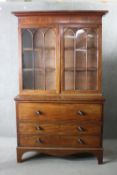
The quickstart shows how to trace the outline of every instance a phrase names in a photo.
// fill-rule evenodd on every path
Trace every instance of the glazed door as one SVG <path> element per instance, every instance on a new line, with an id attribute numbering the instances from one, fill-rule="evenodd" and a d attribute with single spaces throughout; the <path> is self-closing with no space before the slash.
<path id="1" fill-rule="evenodd" d="M 65 25 L 62 30 L 63 36 L 62 34 L 61 42 L 62 48 L 61 46 L 62 54 L 62 58 L 61 56 L 62 64 L 62 83 L 61 85 L 62 93 L 82 93 L 89 92 L 94 93 L 99 91 L 100 90 L 100 86 L 99 82 L 101 77 L 101 73 L 99 70 L 99 66 L 100 60 L 99 58 L 101 50 L 100 51 L 98 36 L 99 38 L 99 29 L 94 27 L 87 27 L 69 26 L 65 27 Z"/>
<path id="2" fill-rule="evenodd" d="M 56 48 L 57 42 L 57 29 L 52 27 L 42 27 L 40 28 L 27 28 L 21 29 L 22 49 L 22 64 L 21 62 L 22 68 L 22 73 L 21 71 L 22 77 L 22 88 L 23 92 L 28 93 L 28 92 L 37 93 L 56 93 L 57 91 L 57 63 L 57 52 Z"/>

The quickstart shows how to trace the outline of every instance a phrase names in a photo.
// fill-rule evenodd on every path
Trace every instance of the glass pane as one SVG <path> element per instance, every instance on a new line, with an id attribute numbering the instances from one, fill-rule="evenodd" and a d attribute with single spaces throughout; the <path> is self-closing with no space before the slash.
<path id="1" fill-rule="evenodd" d="M 87 38 L 86 31 L 83 29 L 78 29 L 76 32 L 76 66 L 75 81 L 75 89 L 78 90 L 85 90 L 86 88 L 86 71 L 87 67 L 86 63 L 87 53 L 86 47 L 87 49 Z"/>
<path id="2" fill-rule="evenodd" d="M 86 49 L 86 33 L 84 29 L 80 29 L 76 31 L 76 49 L 82 48 L 83 50 L 83 48 Z"/>
<path id="3" fill-rule="evenodd" d="M 35 32 L 34 37 L 34 44 L 33 42 L 34 48 L 40 48 L 44 46 L 44 34 L 42 30 L 40 29 L 39 29 Z"/>
<path id="4" fill-rule="evenodd" d="M 89 49 L 87 53 L 87 67 L 90 68 L 97 68 L 97 50 L 95 49 Z"/>
<path id="5" fill-rule="evenodd" d="M 56 80 L 55 71 L 48 70 L 50 71 L 46 71 L 46 89 L 49 90 L 55 90 L 56 86 Z"/>
<path id="6" fill-rule="evenodd" d="M 93 71 L 89 71 L 87 74 L 87 89 L 90 90 L 96 90 L 97 88 L 97 72 Z"/>
<path id="7" fill-rule="evenodd" d="M 89 71 L 87 73 L 87 89 L 92 90 L 96 90 L 97 88 L 97 75 L 98 71 L 97 73 L 98 68 L 97 53 L 98 46 L 97 41 L 97 30 L 95 29 L 88 29 L 87 32 L 87 49 L 88 47 L 87 56 L 87 66 Z"/>
<path id="8" fill-rule="evenodd" d="M 71 29 L 66 29 L 65 33 L 64 34 L 64 44 L 65 48 L 70 48 L 74 49 L 74 31 Z"/>
<path id="9" fill-rule="evenodd" d="M 55 31 L 52 29 L 48 29 L 45 33 L 45 48 L 44 52 L 45 62 L 45 78 L 46 82 L 45 86 L 46 90 L 55 90 L 56 88 L 56 68 L 55 70 L 56 66 L 56 60 L 55 62 L 56 54 L 55 50 L 56 44 Z"/>
<path id="10" fill-rule="evenodd" d="M 22 47 L 25 48 L 32 48 L 32 43 L 33 43 L 32 39 L 32 35 L 33 35 L 31 30 L 29 29 L 22 29 Z"/>
<path id="11" fill-rule="evenodd" d="M 64 35 L 64 64 L 65 68 L 64 72 L 65 70 L 64 75 L 64 85 L 65 90 L 73 90 L 74 88 L 74 62 L 75 64 L 74 59 L 74 31 L 71 29 L 66 29 Z"/>
<path id="12" fill-rule="evenodd" d="M 87 28 L 80 28 L 80 29 L 73 27 L 75 28 L 65 28 L 64 33 L 64 47 L 63 45 L 64 51 L 64 89 L 67 90 L 96 90 L 97 86 L 97 75 L 98 71 L 97 56 L 98 47 L 97 42 L 97 29 Z M 92 86 L 91 84 L 92 81 Z M 93 82 L 92 80 L 93 78 Z M 94 86 L 93 84 L 94 82 Z"/>
<path id="13" fill-rule="evenodd" d="M 46 49 L 45 52 L 45 58 L 46 62 L 45 60 L 46 68 L 50 67 L 48 68 L 56 68 L 55 57 L 55 49 L 51 50 L 53 49 Z"/>
<path id="14" fill-rule="evenodd" d="M 33 55 L 32 51 L 24 51 L 23 54 L 23 68 L 32 68 L 33 67 L 32 56 Z"/>
<path id="15" fill-rule="evenodd" d="M 23 82 L 23 88 L 26 89 L 30 89 L 49 90 L 55 90 L 56 86 L 56 51 L 55 53 L 56 45 L 56 37 L 54 29 L 50 28 L 39 28 L 37 29 L 23 29 L 22 32 L 22 56 Z"/>
<path id="16" fill-rule="evenodd" d="M 34 87 L 34 81 L 33 66 L 33 53 L 32 49 L 33 43 L 33 30 L 31 29 L 22 29 L 22 67 L 23 71 L 22 69 L 23 73 L 23 89 L 33 89 Z"/>
<path id="17" fill-rule="evenodd" d="M 56 38 L 55 31 L 52 29 L 48 29 L 45 33 L 45 47 L 49 48 L 47 47 L 51 48 L 51 47 L 55 48 L 56 46 Z"/>
<path id="18" fill-rule="evenodd" d="M 76 73 L 76 90 L 86 90 L 86 71 L 80 71 L 82 72 L 79 71 L 77 72 Z"/>
<path id="19" fill-rule="evenodd" d="M 85 71 L 86 69 L 86 52 L 76 52 L 76 70 L 79 69 L 80 70 L 84 68 Z"/>
<path id="20" fill-rule="evenodd" d="M 42 31 L 40 30 L 42 29 L 39 29 L 35 32 L 34 37 L 34 45 L 33 43 L 34 47 L 34 68 L 43 68 L 44 70 L 44 63 L 45 65 L 44 60 L 43 53 L 44 39 L 44 35 Z"/>
<path id="21" fill-rule="evenodd" d="M 65 85 L 64 85 L 66 90 L 73 90 L 74 88 L 74 72 L 70 71 L 72 72 L 68 71 L 65 71 L 64 81 Z"/>
<path id="22" fill-rule="evenodd" d="M 97 30 L 95 29 L 87 29 L 87 47 L 90 48 L 97 48 Z"/>
<path id="23" fill-rule="evenodd" d="M 44 71 L 40 70 L 36 70 L 35 73 L 35 89 L 44 90 L 45 88 L 45 76 Z"/>
<path id="24" fill-rule="evenodd" d="M 35 68 L 40 68 L 44 69 L 44 64 L 45 66 L 43 54 L 43 50 L 41 48 L 35 51 L 34 52 L 34 56 Z"/>
<path id="25" fill-rule="evenodd" d="M 88 29 L 87 32 L 87 37 L 88 35 L 87 39 L 87 43 L 88 51 L 87 56 L 88 68 L 92 67 L 97 68 L 97 46 L 98 48 L 97 41 L 97 30 L 95 29 Z"/>
<path id="26" fill-rule="evenodd" d="M 34 81 L 33 83 L 34 79 L 33 71 L 30 70 L 28 71 L 23 70 L 23 89 L 33 89 L 34 88 L 33 84 L 34 86 Z"/>
<path id="27" fill-rule="evenodd" d="M 86 53 L 87 42 L 87 38 L 86 33 L 84 29 L 78 29 L 76 32 L 76 49 L 75 47 L 76 51 L 76 59 L 75 61 L 76 65 L 75 63 L 76 69 L 76 71 L 86 71 L 86 65 L 87 67 L 86 62 L 86 57 L 87 51 Z M 78 85 L 77 80 L 79 82 L 78 78 L 78 77 L 80 78 L 78 75 L 76 82 L 77 84 L 77 89 L 78 87 Z"/>
<path id="28" fill-rule="evenodd" d="M 35 89 L 44 90 L 45 90 L 45 74 L 44 70 L 45 68 L 45 64 L 43 55 L 44 39 L 44 34 L 42 29 L 38 29 L 35 33 L 34 38 L 34 64 L 35 80 Z"/>
<path id="29" fill-rule="evenodd" d="M 68 49 L 67 51 L 67 48 L 64 52 L 65 56 L 65 68 L 73 68 L 74 66 L 74 58 L 73 60 L 74 56 L 74 50 L 72 49 Z"/>

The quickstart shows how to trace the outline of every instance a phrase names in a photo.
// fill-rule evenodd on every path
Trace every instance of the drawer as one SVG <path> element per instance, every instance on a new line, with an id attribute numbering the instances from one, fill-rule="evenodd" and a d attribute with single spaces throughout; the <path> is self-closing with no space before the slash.
<path id="1" fill-rule="evenodd" d="M 99 104 L 56 104 L 36 103 L 20 103 L 19 102 L 17 112 L 18 110 L 18 116 L 20 120 L 25 120 L 40 121 L 44 121 L 67 120 L 84 121 L 95 120 L 99 121 L 101 120 L 102 106 Z"/>
<path id="2" fill-rule="evenodd" d="M 60 128 L 59 129 L 59 125 L 57 124 L 40 123 L 19 123 L 19 130 L 20 134 L 51 134 L 58 133 Z"/>
<path id="3" fill-rule="evenodd" d="M 22 124 L 20 121 L 19 126 L 19 133 L 22 134 L 55 134 L 55 133 L 59 135 L 97 135 L 101 134 L 101 124 L 99 123 L 95 123 L 89 124 L 91 123 L 86 123 L 66 122 L 60 123 L 60 121 L 57 125 L 57 123 L 27 123 L 23 122 Z"/>
<path id="4" fill-rule="evenodd" d="M 20 135 L 20 146 L 25 146 L 42 147 L 77 147 L 79 148 L 100 147 L 100 141 L 99 137 L 95 136 L 81 136 L 83 137 L 77 136 L 57 136 L 53 135 L 49 136 L 37 135 Z"/>

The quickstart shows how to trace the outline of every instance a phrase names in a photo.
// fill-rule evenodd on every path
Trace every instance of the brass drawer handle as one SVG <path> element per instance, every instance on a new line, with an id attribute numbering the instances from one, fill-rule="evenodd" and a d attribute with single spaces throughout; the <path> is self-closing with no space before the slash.
<path id="1" fill-rule="evenodd" d="M 81 111 L 77 111 L 77 114 L 81 116 L 84 116 L 85 114 L 85 112 Z"/>
<path id="2" fill-rule="evenodd" d="M 36 138 L 36 143 L 41 144 L 43 144 L 43 142 L 39 137 L 37 140 Z"/>
<path id="3" fill-rule="evenodd" d="M 85 143 L 82 139 L 78 139 L 78 143 L 82 144 L 86 144 Z"/>
<path id="4" fill-rule="evenodd" d="M 34 112 L 37 114 L 35 115 L 41 115 L 41 112 L 39 111 Z"/>
<path id="5" fill-rule="evenodd" d="M 36 130 L 43 130 L 41 129 L 43 128 L 38 125 L 36 125 Z"/>
<path id="6" fill-rule="evenodd" d="M 79 125 L 77 129 L 81 132 L 84 132 L 86 130 L 82 127 L 80 126 Z"/>

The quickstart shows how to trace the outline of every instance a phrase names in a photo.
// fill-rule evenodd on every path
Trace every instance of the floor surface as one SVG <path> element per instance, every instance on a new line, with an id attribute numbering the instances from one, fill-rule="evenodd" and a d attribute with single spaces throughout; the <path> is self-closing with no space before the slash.
<path id="1" fill-rule="evenodd" d="M 27 153 L 23 156 L 28 159 L 28 160 L 22 163 L 17 163 L 16 160 L 16 139 L 14 138 L 0 138 L 0 175 L 117 175 L 117 140 L 105 140 L 104 143 L 104 149 L 105 147 L 104 156 L 104 162 L 101 166 L 97 164 L 97 160 L 95 157 L 91 156 L 77 156 L 73 156 L 65 158 L 58 158 L 49 156 L 37 155 L 34 153 Z M 31 159 L 29 158 L 32 157 Z"/>

